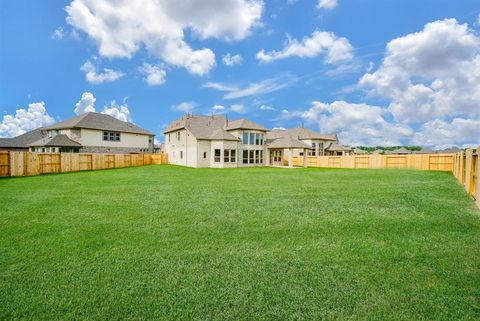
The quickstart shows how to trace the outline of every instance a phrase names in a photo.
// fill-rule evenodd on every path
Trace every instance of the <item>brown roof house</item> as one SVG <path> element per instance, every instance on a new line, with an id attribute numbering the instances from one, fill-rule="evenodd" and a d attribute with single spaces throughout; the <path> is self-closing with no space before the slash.
<path id="1" fill-rule="evenodd" d="M 0 141 L 0 149 L 15 150 L 22 150 L 36 152 L 71 152 L 116 153 L 149 153 L 153 152 L 153 148 L 154 134 L 133 124 L 119 120 L 109 115 L 99 113 L 89 112 L 49 126 L 40 128 L 35 130 L 13 138 Z"/>

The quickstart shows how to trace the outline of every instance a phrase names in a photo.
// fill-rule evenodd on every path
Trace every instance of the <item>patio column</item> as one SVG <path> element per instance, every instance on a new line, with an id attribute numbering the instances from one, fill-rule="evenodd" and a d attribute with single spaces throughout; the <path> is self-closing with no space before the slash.
<path id="1" fill-rule="evenodd" d="M 288 163 L 288 165 L 291 169 L 293 166 L 293 152 L 292 148 L 289 148 Z"/>
<path id="2" fill-rule="evenodd" d="M 307 149 L 304 149 L 303 156 L 303 167 L 305 168 L 307 167 L 308 155 Z"/>
<path id="3" fill-rule="evenodd" d="M 270 166 L 270 152 L 272 152 L 268 149 L 266 149 L 265 157 L 266 165 L 266 166 Z"/>

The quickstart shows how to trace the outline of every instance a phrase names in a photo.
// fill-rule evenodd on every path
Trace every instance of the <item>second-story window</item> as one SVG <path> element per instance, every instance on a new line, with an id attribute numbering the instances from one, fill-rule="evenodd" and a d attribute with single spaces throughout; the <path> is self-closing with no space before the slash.
<path id="1" fill-rule="evenodd" d="M 120 140 L 120 133 L 118 132 L 114 132 L 104 131 L 103 134 L 103 140 L 106 141 L 114 141 L 119 142 Z"/>
<path id="2" fill-rule="evenodd" d="M 249 133 L 247 132 L 243 132 L 243 144 L 248 144 Z"/>
<path id="3" fill-rule="evenodd" d="M 316 156 L 316 143 L 314 142 L 312 142 L 311 145 L 312 146 L 311 153 L 312 156 Z"/>

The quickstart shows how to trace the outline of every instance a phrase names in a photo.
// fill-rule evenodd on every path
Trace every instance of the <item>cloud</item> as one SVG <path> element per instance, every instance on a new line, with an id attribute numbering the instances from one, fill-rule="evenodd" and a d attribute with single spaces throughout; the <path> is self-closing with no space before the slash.
<path id="1" fill-rule="evenodd" d="M 44 102 L 36 102 L 29 104 L 27 109 L 21 108 L 16 110 L 15 115 L 8 114 L 3 116 L 3 120 L 0 124 L 0 137 L 14 137 L 37 128 L 49 125 L 55 122 L 53 118 L 47 113 Z"/>
<path id="2" fill-rule="evenodd" d="M 189 102 L 183 102 L 177 105 L 172 106 L 171 110 L 172 109 L 174 111 L 186 113 L 192 112 L 198 105 L 198 103 L 191 101 L 187 101 Z"/>
<path id="3" fill-rule="evenodd" d="M 115 100 L 113 100 L 110 104 L 110 106 L 105 106 L 104 110 L 101 113 L 106 114 L 125 122 L 132 122 L 132 120 L 128 106 L 125 102 L 123 104 L 119 105 L 117 104 Z"/>
<path id="4" fill-rule="evenodd" d="M 63 38 L 65 34 L 64 35 L 64 31 L 63 27 L 59 27 L 55 30 L 54 31 L 51 36 L 52 39 L 57 39 L 59 40 Z"/>
<path id="5" fill-rule="evenodd" d="M 424 124 L 419 132 L 415 134 L 412 140 L 414 144 L 433 146 L 438 149 L 444 149 L 452 146 L 473 147 L 477 148 L 480 144 L 479 140 L 480 136 L 480 120 L 457 118 L 455 118 L 449 122 L 437 119 L 432 120 Z"/>
<path id="6" fill-rule="evenodd" d="M 233 67 L 233 66 L 241 64 L 243 62 L 243 58 L 238 54 L 232 55 L 229 53 L 224 56 L 223 55 L 222 61 L 226 66 Z"/>
<path id="7" fill-rule="evenodd" d="M 255 96 L 259 95 L 273 92 L 290 86 L 297 81 L 297 77 L 285 77 L 283 78 L 272 78 L 261 81 L 262 82 L 252 83 L 242 88 L 226 84 L 211 82 L 204 84 L 203 87 L 215 89 L 221 91 L 227 92 L 223 98 L 228 100 L 242 98 L 250 96 Z"/>
<path id="8" fill-rule="evenodd" d="M 275 110 L 275 108 L 269 105 L 262 104 L 259 108 L 260 110 L 267 111 L 271 111 Z"/>
<path id="9" fill-rule="evenodd" d="M 130 58 L 141 48 L 145 48 L 149 54 L 164 61 L 170 65 L 186 68 L 191 74 L 204 75 L 215 65 L 215 55 L 210 48 L 192 49 L 185 39 L 185 32 L 190 31 L 201 40 L 211 38 L 221 39 L 229 41 L 240 40 L 248 36 L 254 27 L 259 25 L 264 5 L 262 0 L 208 0 L 200 1 L 192 0 L 178 1 L 170 0 L 160 1 L 152 0 L 136 1 L 74 0 L 66 7 L 67 15 L 67 22 L 75 28 L 84 32 L 95 41 L 101 56 L 111 58 Z"/>
<path id="10" fill-rule="evenodd" d="M 324 62 L 328 64 L 343 63 L 353 59 L 353 48 L 348 39 L 341 37 L 337 37 L 334 33 L 317 30 L 312 33 L 311 37 L 305 37 L 300 41 L 288 37 L 287 41 L 284 47 L 281 51 L 273 51 L 267 52 L 263 49 L 257 53 L 256 58 L 262 62 L 266 63 L 281 59 L 292 57 L 309 58 L 315 57 L 321 54 L 325 54 Z"/>
<path id="11" fill-rule="evenodd" d="M 153 86 L 157 86 L 161 85 L 165 83 L 166 71 L 162 68 L 160 66 L 154 65 L 148 63 L 144 63 L 139 69 L 140 72 L 145 76 L 144 80 L 146 81 L 148 85 Z"/>
<path id="12" fill-rule="evenodd" d="M 447 117 L 480 117 L 480 49 L 480 38 L 465 24 L 458 24 L 454 18 L 445 20 L 432 22 L 427 24 L 422 31 L 394 39 L 388 43 L 385 57 L 380 67 L 374 72 L 365 74 L 359 82 L 360 86 L 368 90 L 370 95 L 388 99 L 390 103 L 388 107 L 396 121 L 422 124 L 435 118 L 443 119 Z"/>
<path id="13" fill-rule="evenodd" d="M 217 104 L 213 106 L 211 110 L 213 114 L 214 113 L 224 113 L 225 111 L 225 107 L 222 105 Z"/>
<path id="14" fill-rule="evenodd" d="M 246 112 L 246 109 L 244 105 L 242 104 L 235 104 L 231 105 L 230 109 L 235 112 L 238 113 L 242 114 Z"/>
<path id="15" fill-rule="evenodd" d="M 319 0 L 317 6 L 318 9 L 330 10 L 335 8 L 338 4 L 338 0 Z"/>
<path id="16" fill-rule="evenodd" d="M 96 111 L 94 105 L 96 99 L 91 92 L 84 92 L 82 95 L 80 100 L 76 103 L 74 111 L 76 115 L 79 115 L 90 112 L 94 112 Z"/>
<path id="17" fill-rule="evenodd" d="M 407 125 L 389 123 L 386 119 L 388 112 L 382 107 L 363 104 L 355 104 L 342 101 L 336 101 L 330 104 L 318 101 L 314 101 L 311 107 L 303 113 L 301 117 L 308 123 L 317 125 L 323 133 L 337 133 L 342 144 L 355 145 L 396 145 L 400 144 L 401 140 L 413 136 L 413 130 Z"/>
<path id="18" fill-rule="evenodd" d="M 106 82 L 111 82 L 115 81 L 124 76 L 122 72 L 109 69 L 105 68 L 102 73 L 98 73 L 94 65 L 88 59 L 80 69 L 85 72 L 85 76 L 87 81 L 91 84 L 95 85 L 100 84 Z"/>

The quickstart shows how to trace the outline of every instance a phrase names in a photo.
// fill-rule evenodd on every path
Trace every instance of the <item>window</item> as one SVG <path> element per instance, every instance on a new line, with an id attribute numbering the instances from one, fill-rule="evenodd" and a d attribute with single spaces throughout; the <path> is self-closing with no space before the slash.
<path id="1" fill-rule="evenodd" d="M 252 164 L 254 163 L 254 150 L 250 150 L 249 153 L 249 163 Z"/>
<path id="2" fill-rule="evenodd" d="M 177 133 L 177 140 L 180 141 L 181 135 L 180 131 L 178 132 Z"/>
<path id="3" fill-rule="evenodd" d="M 236 150 L 232 149 L 234 150 L 230 150 L 230 161 L 231 163 L 235 163 L 236 161 Z"/>
<path id="4" fill-rule="evenodd" d="M 324 154 L 324 146 L 323 141 L 321 144 L 320 142 L 318 146 L 319 152 L 319 156 L 323 156 Z"/>
<path id="5" fill-rule="evenodd" d="M 258 145 L 260 145 L 260 134 L 257 133 L 255 136 L 256 136 L 255 144 Z"/>
<path id="6" fill-rule="evenodd" d="M 248 164 L 248 150 L 243 150 L 243 164 Z"/>
<path id="7" fill-rule="evenodd" d="M 203 158 L 206 159 L 207 155 L 207 153 L 205 152 L 203 152 Z"/>
<path id="8" fill-rule="evenodd" d="M 230 159 L 229 154 L 230 151 L 227 149 L 225 150 L 224 151 L 224 161 L 225 163 L 229 163 Z"/>
<path id="9" fill-rule="evenodd" d="M 180 151 L 180 159 L 183 159 L 183 151 Z"/>
<path id="10" fill-rule="evenodd" d="M 120 133 L 118 132 L 114 132 L 104 131 L 103 134 L 103 140 L 106 141 L 115 141 L 119 142 L 120 140 Z"/>
<path id="11" fill-rule="evenodd" d="M 260 164 L 263 164 L 263 150 L 260 150 Z"/>
<path id="12" fill-rule="evenodd" d="M 221 150 L 219 149 L 215 149 L 214 152 L 214 162 L 219 163 L 221 159 Z"/>
<path id="13" fill-rule="evenodd" d="M 259 163 L 260 155 L 260 150 L 256 150 L 255 153 L 255 163 L 257 164 Z"/>
<path id="14" fill-rule="evenodd" d="M 311 143 L 312 148 L 311 153 L 312 156 L 316 156 L 316 143 L 314 142 Z"/>
<path id="15" fill-rule="evenodd" d="M 248 144 L 248 140 L 249 134 L 248 132 L 243 132 L 243 144 Z"/>
<path id="16" fill-rule="evenodd" d="M 250 133 L 250 144 L 253 145 L 255 144 L 255 133 Z"/>
<path id="17" fill-rule="evenodd" d="M 260 145 L 263 145 L 264 141 L 264 135 L 263 134 L 259 134 L 260 136 Z"/>

